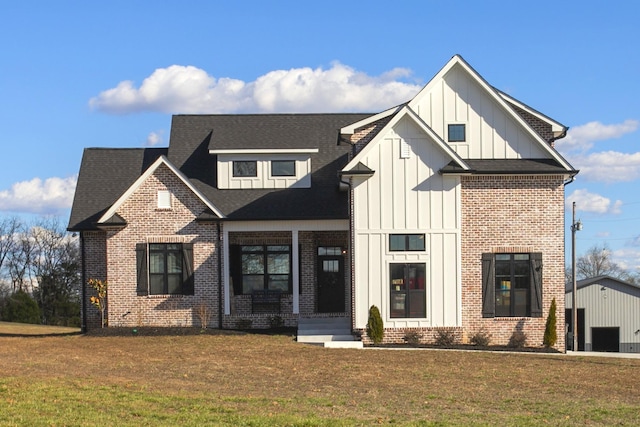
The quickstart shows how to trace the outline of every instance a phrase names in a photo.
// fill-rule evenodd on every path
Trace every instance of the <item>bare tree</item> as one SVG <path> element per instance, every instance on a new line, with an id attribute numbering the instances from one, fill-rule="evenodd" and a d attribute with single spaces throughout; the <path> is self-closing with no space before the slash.
<path id="1" fill-rule="evenodd" d="M 627 272 L 611 260 L 611 251 L 606 244 L 601 245 L 596 245 L 592 247 L 582 256 L 577 259 L 576 264 L 576 275 L 577 279 L 583 279 L 606 275 L 617 278 L 624 279 L 628 276 Z"/>
<path id="2" fill-rule="evenodd" d="M 7 255 L 8 273 L 12 286 L 13 292 L 20 291 L 30 292 L 32 288 L 31 264 L 32 262 L 34 247 L 30 234 L 23 223 L 20 223 L 20 227 L 14 232 L 13 237 L 14 243 L 11 247 L 11 252 Z"/>
<path id="3" fill-rule="evenodd" d="M 14 252 L 16 243 L 15 238 L 16 235 L 23 225 L 17 217 L 11 217 L 9 218 L 4 218 L 0 219 L 0 282 L 4 281 L 9 277 L 8 270 L 8 264 L 10 256 Z"/>

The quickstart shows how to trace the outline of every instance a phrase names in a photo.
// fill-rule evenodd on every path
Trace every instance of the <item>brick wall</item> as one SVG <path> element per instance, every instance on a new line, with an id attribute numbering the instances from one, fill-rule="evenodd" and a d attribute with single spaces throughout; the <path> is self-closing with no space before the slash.
<path id="1" fill-rule="evenodd" d="M 543 139 L 548 142 L 552 141 L 554 137 L 551 125 L 526 111 L 520 108 L 513 104 L 508 104 L 515 110 L 517 114 L 521 116 Z M 552 147 L 554 142 L 551 142 Z"/>
<path id="2" fill-rule="evenodd" d="M 203 317 L 209 327 L 218 327 L 218 280 L 216 247 L 218 243 L 216 223 L 199 223 L 194 220 L 204 209 L 203 203 L 165 165 L 161 165 L 121 206 L 117 213 L 127 221 L 127 227 L 108 230 L 106 234 L 108 294 L 108 321 L 110 326 L 201 326 Z M 171 295 L 139 296 L 136 291 L 136 243 L 193 243 L 194 253 L 194 296 Z M 170 190 L 172 194 L 172 209 L 157 209 L 157 190 Z"/>
<path id="3" fill-rule="evenodd" d="M 106 265 L 106 232 L 97 231 L 95 232 L 82 232 L 82 236 L 84 247 L 83 256 L 84 258 L 86 279 L 93 279 L 106 280 L 107 276 Z M 86 325 L 87 329 L 91 329 L 100 328 L 101 319 L 98 309 L 90 304 L 90 297 L 98 294 L 91 288 L 85 284 L 86 290 L 86 298 L 85 303 L 87 312 L 86 315 Z"/>
<path id="4" fill-rule="evenodd" d="M 563 176 L 521 176 L 517 177 L 483 176 L 462 177 L 461 187 L 462 221 L 462 315 L 465 339 L 483 328 L 491 332 L 493 344 L 506 344 L 514 331 L 519 328 L 528 335 L 528 345 L 535 346 L 542 345 L 545 324 L 551 302 L 555 297 L 557 306 L 557 348 L 564 351 L 564 194 Z M 482 298 L 481 257 L 484 252 L 541 252 L 543 257 L 543 318 L 482 318 Z"/>

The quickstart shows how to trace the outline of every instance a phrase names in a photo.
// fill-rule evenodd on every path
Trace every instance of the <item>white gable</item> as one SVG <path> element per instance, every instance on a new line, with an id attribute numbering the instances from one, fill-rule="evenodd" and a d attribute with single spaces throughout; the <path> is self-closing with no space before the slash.
<path id="1" fill-rule="evenodd" d="M 412 101 L 411 107 L 427 124 L 463 158 L 474 159 L 491 159 L 548 158 L 549 154 L 540 144 L 532 133 L 518 121 L 518 117 L 498 102 L 495 97 L 479 84 L 478 80 L 459 64 L 455 64 L 442 77 L 431 84 Z M 466 137 L 464 142 L 449 142 L 447 138 L 447 129 L 449 124 L 464 124 L 466 129 Z"/>

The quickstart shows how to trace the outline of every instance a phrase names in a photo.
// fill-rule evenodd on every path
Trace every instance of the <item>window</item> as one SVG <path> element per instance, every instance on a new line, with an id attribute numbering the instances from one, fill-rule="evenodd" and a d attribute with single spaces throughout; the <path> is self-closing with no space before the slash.
<path id="1" fill-rule="evenodd" d="M 271 162 L 271 176 L 288 177 L 293 177 L 296 175 L 295 166 L 295 161 L 291 160 L 275 160 Z"/>
<path id="2" fill-rule="evenodd" d="M 391 234 L 389 242 L 389 251 L 425 251 L 425 234 Z"/>
<path id="3" fill-rule="evenodd" d="M 465 128 L 465 124 L 448 124 L 448 142 L 462 142 L 466 141 Z"/>
<path id="4" fill-rule="evenodd" d="M 483 317 L 542 317 L 542 253 L 485 253 L 482 258 L 483 292 Z"/>
<path id="5" fill-rule="evenodd" d="M 137 259 L 137 291 L 139 295 L 194 295 L 193 261 L 193 244 L 167 243 L 141 243 L 136 245 Z"/>
<path id="6" fill-rule="evenodd" d="M 231 249 L 230 267 L 235 294 L 250 294 L 255 290 L 278 290 L 284 293 L 291 293 L 292 289 L 291 260 L 291 247 L 287 245 L 232 245 Z"/>
<path id="7" fill-rule="evenodd" d="M 343 255 L 343 249 L 340 247 L 334 246 L 328 247 L 324 246 L 320 246 L 317 251 L 319 256 L 338 256 Z"/>
<path id="8" fill-rule="evenodd" d="M 426 268 L 424 263 L 414 264 L 406 264 L 394 263 L 390 265 L 390 318 L 426 318 L 426 313 L 425 272 Z"/>
<path id="9" fill-rule="evenodd" d="M 157 195 L 157 205 L 158 209 L 171 209 L 172 205 L 171 204 L 171 195 L 170 191 L 166 190 L 158 190 Z"/>
<path id="10" fill-rule="evenodd" d="M 233 177 L 257 177 L 257 161 L 233 161 Z"/>

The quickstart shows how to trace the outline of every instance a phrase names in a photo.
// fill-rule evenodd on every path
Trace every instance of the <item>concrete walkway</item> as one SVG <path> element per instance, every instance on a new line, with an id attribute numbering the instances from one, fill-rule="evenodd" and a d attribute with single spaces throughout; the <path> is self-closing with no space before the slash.
<path id="1" fill-rule="evenodd" d="M 610 352 L 594 352 L 576 351 L 578 352 L 571 351 L 567 351 L 566 354 L 567 356 L 582 357 L 600 357 L 617 358 L 640 359 L 640 353 L 632 353 Z"/>

